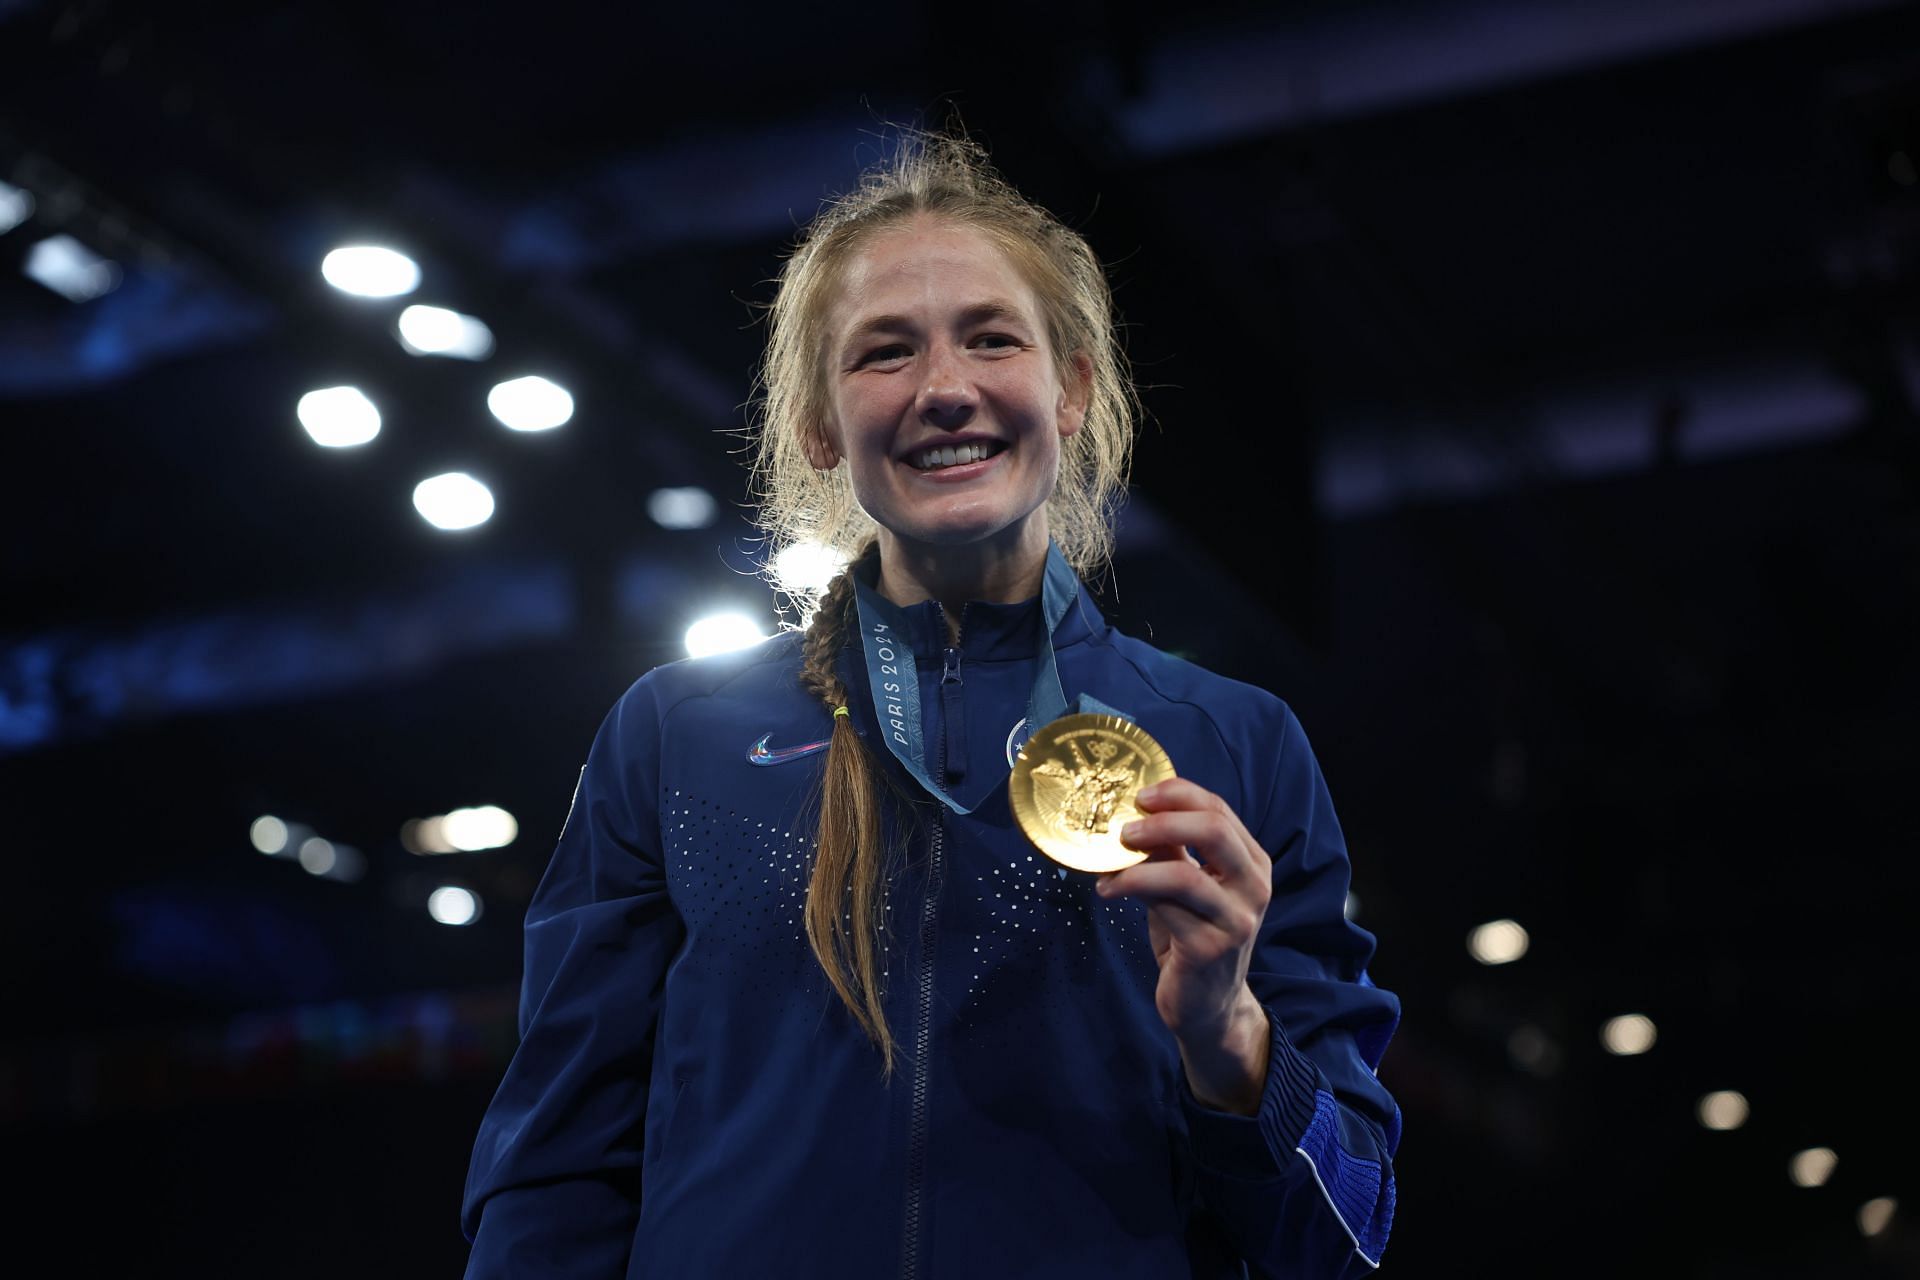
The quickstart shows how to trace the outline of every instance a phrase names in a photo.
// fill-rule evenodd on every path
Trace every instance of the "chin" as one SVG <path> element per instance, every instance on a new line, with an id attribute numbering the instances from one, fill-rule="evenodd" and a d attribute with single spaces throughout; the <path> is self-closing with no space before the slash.
<path id="1" fill-rule="evenodd" d="M 1009 527 L 1004 523 L 984 522 L 942 522 L 895 528 L 896 535 L 904 540 L 930 546 L 959 548 L 995 540 L 1007 532 Z"/>
<path id="2" fill-rule="evenodd" d="M 1039 517 L 1046 503 L 1043 497 L 1033 501 L 1011 500 L 1006 493 L 968 495 L 972 500 L 937 502 L 894 501 L 868 510 L 873 519 L 904 541 L 931 547 L 960 548 L 991 542 L 1015 542 L 1031 521 Z"/>

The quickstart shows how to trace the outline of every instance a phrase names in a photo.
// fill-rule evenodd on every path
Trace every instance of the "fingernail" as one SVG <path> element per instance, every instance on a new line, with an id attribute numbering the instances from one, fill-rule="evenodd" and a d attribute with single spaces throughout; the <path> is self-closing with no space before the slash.
<path id="1" fill-rule="evenodd" d="M 1129 844 L 1140 834 L 1143 823 L 1135 821 L 1124 825 L 1120 833 L 1121 842 Z"/>

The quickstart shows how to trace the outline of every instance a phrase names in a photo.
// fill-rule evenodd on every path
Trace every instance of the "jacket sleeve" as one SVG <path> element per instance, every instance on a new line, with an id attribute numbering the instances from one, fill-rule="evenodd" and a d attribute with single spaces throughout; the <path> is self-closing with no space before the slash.
<path id="1" fill-rule="evenodd" d="M 1272 1038 L 1269 1070 L 1258 1112 L 1250 1118 L 1207 1109 L 1195 1099 L 1182 1074 L 1180 1089 L 1194 1159 L 1199 1197 L 1257 1277 L 1348 1277 L 1368 1274 L 1378 1265 L 1391 1225 L 1395 1200 L 1392 1160 L 1401 1134 L 1398 1108 L 1374 1073 L 1400 1015 L 1397 998 L 1373 986 L 1366 972 L 1375 939 L 1344 918 L 1350 864 L 1324 781 L 1298 720 L 1283 706 L 1281 744 L 1265 815 L 1251 831 L 1273 858 L 1273 891 L 1249 969 L 1248 984 L 1269 1014 Z"/>
<path id="2" fill-rule="evenodd" d="M 660 846 L 658 812 L 659 721 L 651 681 L 642 678 L 610 710 L 593 743 L 554 854 L 527 912 L 524 931 L 525 965 L 519 1012 L 520 1043 L 479 1128 L 465 1190 L 461 1225 L 472 1243 L 468 1280 L 507 1276 L 624 1277 L 639 1213 L 644 1121 L 655 1033 L 666 970 L 684 933 L 670 902 Z"/>

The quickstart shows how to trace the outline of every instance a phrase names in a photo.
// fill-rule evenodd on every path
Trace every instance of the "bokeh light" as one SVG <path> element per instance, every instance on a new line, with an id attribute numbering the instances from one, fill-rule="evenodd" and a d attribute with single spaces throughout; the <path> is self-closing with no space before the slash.
<path id="1" fill-rule="evenodd" d="M 799 595 L 815 595 L 824 592 L 846 563 L 843 556 L 821 543 L 801 540 L 783 548 L 775 558 L 774 571 L 775 580 L 783 590 Z"/>
<path id="2" fill-rule="evenodd" d="M 495 805 L 452 810 L 438 823 L 438 833 L 453 850 L 467 852 L 496 848 L 511 844 L 518 834 L 518 824 L 512 814 Z"/>
<path id="3" fill-rule="evenodd" d="M 4 234 L 28 220 L 34 212 L 36 202 L 30 191 L 0 181 L 0 234 Z"/>
<path id="4" fill-rule="evenodd" d="M 1499 965 L 1516 961 L 1526 954 L 1530 941 L 1526 930 L 1515 921 L 1503 918 L 1483 924 L 1476 928 L 1469 937 L 1468 948 L 1474 959 L 1485 965 Z"/>
<path id="5" fill-rule="evenodd" d="M 296 412 L 301 425 L 316 443 L 328 448 L 347 448 L 365 444 L 378 436 L 381 426 L 381 417 L 376 406 L 362 391 L 352 386 L 338 386 L 308 392 L 299 399 Z"/>
<path id="6" fill-rule="evenodd" d="M 298 860 L 301 867 L 312 875 L 325 876 L 335 868 L 336 854 L 333 844 L 324 838 L 312 837 L 301 843 L 298 853 Z"/>
<path id="7" fill-rule="evenodd" d="M 414 355 L 428 355 L 471 360 L 483 360 L 493 351 L 494 341 L 490 328 L 479 319 L 446 308 L 416 304 L 405 307 L 395 323 L 403 349 Z"/>
<path id="8" fill-rule="evenodd" d="M 481 902 L 473 892 L 461 886 L 444 885 L 435 889 L 429 896 L 427 905 L 430 916 L 439 923 L 452 926 L 462 926 L 470 924 L 479 918 Z"/>
<path id="9" fill-rule="evenodd" d="M 489 393 L 487 401 L 489 409 L 502 424 L 515 431 L 536 432 L 554 429 L 569 421 L 574 411 L 574 399 L 565 389 L 543 377 L 526 376 L 497 384 Z"/>
<path id="10" fill-rule="evenodd" d="M 1740 1128 L 1746 1121 L 1749 1115 L 1749 1105 L 1747 1100 L 1739 1091 L 1721 1090 L 1706 1094 L 1697 1103 L 1696 1114 L 1702 1127 L 1717 1131 L 1730 1131 Z"/>
<path id="11" fill-rule="evenodd" d="M 118 265 L 96 254 L 72 236 L 62 234 L 53 236 L 35 243 L 25 257 L 22 270 L 27 277 L 73 302 L 85 302 L 112 292 L 120 284 L 121 274 Z"/>
<path id="12" fill-rule="evenodd" d="M 1824 1185 L 1830 1177 L 1837 1164 L 1837 1155 L 1830 1147 L 1815 1147 L 1798 1152 L 1792 1158 L 1789 1165 L 1789 1174 L 1795 1185 L 1802 1187 L 1816 1187 Z"/>
<path id="13" fill-rule="evenodd" d="M 432 477 L 419 483 L 412 494 L 415 508 L 428 523 L 442 530 L 457 531 L 476 527 L 491 518 L 495 508 L 492 492 L 481 482 L 465 472 L 451 472 Z"/>
<path id="14" fill-rule="evenodd" d="M 1861 1233 L 1869 1237 L 1881 1235 L 1891 1222 L 1897 1210 L 1897 1200 L 1892 1197 L 1878 1197 L 1863 1203 L 1857 1214 L 1857 1224 Z"/>
<path id="15" fill-rule="evenodd" d="M 768 637 L 759 625 L 743 613 L 729 612 L 702 617 L 687 630 L 685 637 L 685 646 L 689 655 L 696 658 L 749 647 Z"/>
<path id="16" fill-rule="evenodd" d="M 1621 1056 L 1632 1056 L 1647 1053 L 1657 1041 L 1657 1028 L 1649 1017 L 1636 1013 L 1617 1016 L 1609 1020 L 1602 1029 L 1601 1040 L 1608 1052 Z"/>
<path id="17" fill-rule="evenodd" d="M 421 274 L 416 263 L 404 254 L 382 246 L 358 245 L 337 248 L 326 255 L 321 264 L 322 277 L 336 289 L 355 296 L 373 298 L 395 297 L 413 292 L 420 284 Z"/>
<path id="18" fill-rule="evenodd" d="M 280 855 L 288 848 L 289 832 L 285 821 L 271 815 L 264 815 L 254 820 L 250 828 L 250 838 L 254 848 L 261 853 L 269 855 Z"/>
<path id="19" fill-rule="evenodd" d="M 662 528 L 676 530 L 704 528 L 712 523 L 717 515 L 717 503 L 710 493 L 696 486 L 677 486 L 657 489 L 649 495 L 647 507 L 650 518 Z"/>

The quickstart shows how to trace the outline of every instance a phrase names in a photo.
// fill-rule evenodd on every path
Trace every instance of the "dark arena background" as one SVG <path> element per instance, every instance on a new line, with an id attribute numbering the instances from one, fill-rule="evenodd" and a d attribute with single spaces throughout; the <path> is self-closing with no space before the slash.
<path id="1" fill-rule="evenodd" d="M 513 1047 L 521 924 L 600 717 L 635 677 L 699 644 L 779 625 L 746 517 L 741 441 L 771 277 L 796 226 L 882 152 L 888 124 L 960 117 L 1014 183 L 1085 233 L 1110 268 L 1148 413 L 1105 601 L 1115 625 L 1288 698 L 1317 744 L 1356 866 L 1350 914 L 1381 938 L 1373 974 L 1406 1009 L 1382 1070 L 1406 1112 L 1389 1275 L 1879 1277 L 1920 1275 L 1913 1085 L 1920 606 L 1920 13 L 1883 0 L 1449 0 L 1439 3 L 668 6 L 0 0 L 0 847 L 5 849 L 0 1105 L 17 1273 L 295 1277 L 458 1275 L 466 1254 L 456 1215 L 473 1132 Z"/>

